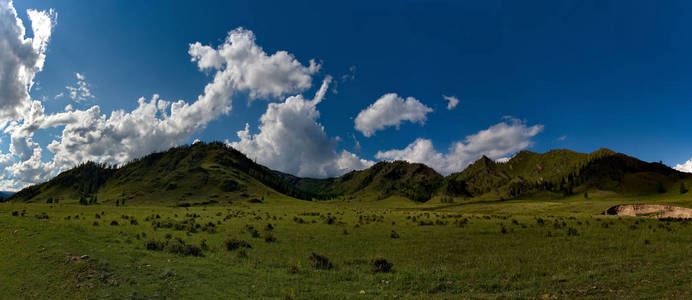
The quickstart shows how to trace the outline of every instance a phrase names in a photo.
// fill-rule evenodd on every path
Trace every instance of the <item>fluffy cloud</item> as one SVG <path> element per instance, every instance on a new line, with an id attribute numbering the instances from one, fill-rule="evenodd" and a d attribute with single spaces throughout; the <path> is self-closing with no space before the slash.
<path id="1" fill-rule="evenodd" d="M 344 150 L 338 154 L 336 150 L 336 141 L 328 138 L 323 126 L 317 122 L 320 114 L 316 107 L 323 99 L 332 78 L 327 77 L 321 87 L 312 100 L 305 99 L 300 95 L 288 97 L 284 103 L 270 103 L 266 111 L 260 118 L 259 133 L 251 135 L 247 123 L 244 130 L 237 133 L 240 140 L 229 144 L 258 162 L 271 168 L 300 176 L 317 177 L 324 177 L 337 176 L 354 169 L 361 169 L 369 167 L 373 162 L 361 159 L 354 154 Z"/>
<path id="2" fill-rule="evenodd" d="M 234 90 L 248 90 L 251 99 L 267 97 L 281 98 L 287 95 L 303 91 L 311 86 L 311 75 L 319 71 L 320 67 L 314 60 L 310 60 L 309 66 L 304 66 L 294 58 L 294 56 L 285 51 L 279 51 L 271 55 L 267 55 L 260 46 L 255 44 L 255 36 L 251 31 L 239 28 L 230 32 L 224 44 L 215 49 L 211 47 L 197 43 L 190 44 L 189 53 L 192 57 L 192 61 L 197 63 L 200 70 L 207 70 L 211 69 L 222 70 L 218 76 L 225 78 Z"/>
<path id="3" fill-rule="evenodd" d="M 94 98 L 94 96 L 90 90 L 89 85 L 86 81 L 86 77 L 82 74 L 78 73 L 75 73 L 77 81 L 75 86 L 66 86 L 65 88 L 68 90 L 69 96 L 72 100 L 78 101 L 82 101 Z M 55 97 L 58 98 L 62 97 L 65 94 L 61 92 Z"/>
<path id="4" fill-rule="evenodd" d="M 29 92 L 34 82 L 35 74 L 43 69 L 45 58 L 45 52 L 57 14 L 51 10 L 47 12 L 43 11 L 28 10 L 27 13 L 30 21 L 33 34 L 33 38 L 27 38 L 24 26 L 10 0 L 0 0 L 0 125 L 10 120 L 20 119 L 23 112 L 31 103 Z"/>
<path id="5" fill-rule="evenodd" d="M 141 97 L 138 101 L 138 107 L 131 112 L 116 110 L 108 117 L 100 113 L 100 108 L 96 106 L 84 111 L 67 111 L 46 117 L 41 127 L 65 126 L 60 140 L 53 141 L 47 148 L 55 153 L 54 160 L 57 166 L 66 167 L 87 160 L 103 161 L 117 164 L 145 155 L 153 151 L 160 151 L 182 143 L 194 133 L 204 129 L 208 123 L 231 110 L 231 96 L 238 91 L 246 91 L 253 97 L 277 97 L 287 93 L 304 90 L 311 86 L 311 74 L 317 71 L 318 67 L 312 60 L 309 66 L 304 66 L 284 50 L 268 56 L 255 42 L 254 34 L 250 31 L 240 28 L 230 31 L 224 43 L 216 49 L 196 43 L 190 44 L 189 54 L 201 70 L 215 70 L 213 81 L 205 87 L 204 92 L 195 102 L 190 104 L 180 100 L 172 102 L 161 99 L 155 94 L 149 101 Z M 268 76 L 266 81 L 261 80 L 261 76 Z"/>
<path id="6" fill-rule="evenodd" d="M 414 162 L 424 163 L 445 175 L 460 171 L 484 154 L 492 159 L 500 159 L 508 155 L 529 147 L 533 144 L 531 138 L 544 130 L 542 125 L 527 126 L 524 122 L 514 119 L 509 119 L 505 122 L 499 123 L 477 133 L 466 137 L 463 141 L 454 142 L 446 154 L 437 152 L 430 140 L 419 138 L 405 148 L 400 150 L 379 151 L 375 158 L 389 160 L 403 160 Z"/>
<path id="7" fill-rule="evenodd" d="M 209 122 L 231 111 L 231 97 L 237 92 L 247 92 L 252 98 L 267 97 L 279 97 L 291 92 L 301 92 L 311 86 L 311 75 L 320 68 L 312 59 L 309 65 L 303 65 L 287 52 L 281 51 L 268 55 L 257 45 L 252 32 L 240 28 L 230 32 L 225 42 L 216 49 L 196 43 L 190 45 L 189 53 L 200 69 L 214 71 L 213 80 L 205 86 L 203 93 L 192 104 L 179 99 L 173 102 L 164 100 L 155 95 L 150 99 L 140 98 L 134 111 L 115 110 L 108 115 L 102 113 L 99 105 L 83 110 L 76 110 L 71 106 L 66 107 L 64 112 L 45 114 L 41 102 L 24 99 L 22 103 L 21 121 L 11 121 L 3 131 L 11 136 L 10 151 L 12 164 L 4 167 L 5 171 L 0 173 L 4 189 L 15 189 L 44 180 L 59 171 L 88 160 L 120 164 L 154 151 L 159 151 L 183 143 L 194 133 L 204 129 Z M 60 136 L 46 147 L 54 154 L 51 162 L 41 162 L 42 148 L 31 139 L 35 131 L 52 127 L 64 127 Z M 67 89 L 75 100 L 92 97 L 83 75 L 77 74 L 78 83 L 74 90 Z M 17 77 L 17 73 L 7 73 L 1 68 L 0 78 Z M 345 155 L 340 164 L 353 164 L 354 160 Z M 40 31 L 36 38 L 47 39 L 45 30 Z M 30 49 L 45 51 L 45 44 L 39 43 L 38 47 Z M 28 87 L 23 90 L 28 97 Z M 325 91 L 320 90 L 320 100 Z"/>
<path id="8" fill-rule="evenodd" d="M 417 122 L 423 125 L 426 120 L 426 114 L 433 111 L 433 110 L 412 97 L 409 97 L 405 100 L 394 93 L 390 93 L 384 95 L 368 107 L 360 112 L 355 119 L 355 129 L 361 132 L 364 136 L 369 137 L 373 135 L 376 131 L 384 129 L 385 127 L 394 126 L 398 129 L 400 125 L 403 121 Z"/>
<path id="9" fill-rule="evenodd" d="M 675 169 L 682 172 L 692 173 L 692 158 L 686 162 L 685 163 L 676 165 L 674 168 Z"/>
<path id="10" fill-rule="evenodd" d="M 459 99 L 454 96 L 450 96 L 442 95 L 443 98 L 447 101 L 448 101 L 447 108 L 447 110 L 451 110 L 457 106 L 459 102 Z"/>

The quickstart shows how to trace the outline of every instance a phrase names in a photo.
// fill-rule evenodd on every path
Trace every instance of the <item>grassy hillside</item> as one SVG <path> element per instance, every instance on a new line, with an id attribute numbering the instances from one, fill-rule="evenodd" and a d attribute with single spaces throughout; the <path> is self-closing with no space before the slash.
<path id="1" fill-rule="evenodd" d="M 151 154 L 131 162 L 119 168 L 92 163 L 86 163 L 60 174 L 48 182 L 27 188 L 15 194 L 8 200 L 24 202 L 76 202 L 80 200 L 107 203 L 162 203 L 170 205 L 188 205 L 236 201 L 260 201 L 263 197 L 278 193 L 309 200 L 312 196 L 308 193 L 301 191 L 280 179 L 269 169 L 255 163 L 239 152 L 221 143 L 196 143 L 190 146 L 175 147 L 163 152 Z"/>
<path id="2" fill-rule="evenodd" d="M 568 150 L 555 150 L 542 154 L 526 151 L 521 151 L 506 163 L 499 163 L 484 157 L 477 161 L 461 172 L 448 176 L 441 191 L 443 195 L 467 197 L 476 197 L 485 196 L 503 199 L 510 199 L 539 194 L 543 197 L 561 197 L 581 193 L 608 191 L 623 195 L 643 195 L 661 193 L 671 188 L 683 178 L 689 178 L 690 174 L 679 172 L 659 163 L 648 163 L 629 156 L 606 149 L 601 149 L 589 154 L 579 153 Z"/>
<path id="3" fill-rule="evenodd" d="M 379 162 L 367 169 L 358 171 L 353 171 L 336 178 L 322 179 L 300 178 L 286 174 L 280 175 L 283 179 L 300 189 L 329 198 L 343 197 L 350 198 L 364 198 L 370 200 L 379 200 L 394 196 L 404 197 L 419 202 L 427 201 L 432 197 L 443 183 L 443 177 L 439 173 L 423 164 L 400 161 L 392 162 Z"/>
<path id="4" fill-rule="evenodd" d="M 498 163 L 484 156 L 461 172 L 453 174 L 445 178 L 432 169 L 422 164 L 399 161 L 378 163 L 365 170 L 353 171 L 336 178 L 320 179 L 302 178 L 269 169 L 255 163 L 239 152 L 221 143 L 197 143 L 190 146 L 176 147 L 164 152 L 150 154 L 118 168 L 112 166 L 86 163 L 63 173 L 45 183 L 27 188 L 12 196 L 9 200 L 28 202 L 51 202 L 67 201 L 127 203 L 133 201 L 144 203 L 163 202 L 170 205 L 188 205 L 242 201 L 260 201 L 264 197 L 278 193 L 296 198 L 310 200 L 346 199 L 379 200 L 391 197 L 402 197 L 418 202 L 425 202 L 436 196 L 448 202 L 455 198 L 514 199 L 530 197 L 552 199 L 578 194 L 593 194 L 612 193 L 623 196 L 656 194 L 675 188 L 679 181 L 692 175 L 679 172 L 659 163 L 649 163 L 606 149 L 587 154 L 566 150 L 553 150 L 543 154 L 522 150 L 506 163 Z"/>

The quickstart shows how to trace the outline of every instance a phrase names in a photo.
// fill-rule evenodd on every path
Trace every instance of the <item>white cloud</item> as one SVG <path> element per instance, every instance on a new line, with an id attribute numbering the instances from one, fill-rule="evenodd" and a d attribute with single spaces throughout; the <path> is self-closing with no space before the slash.
<path id="1" fill-rule="evenodd" d="M 459 99 L 454 96 L 450 96 L 442 95 L 443 98 L 448 101 L 447 108 L 447 110 L 451 110 L 457 106 L 459 102 Z"/>
<path id="2" fill-rule="evenodd" d="M 248 92 L 251 97 L 278 97 L 290 92 L 300 92 L 310 87 L 312 74 L 318 71 L 319 67 L 312 59 L 308 66 L 304 66 L 284 50 L 269 56 L 256 44 L 253 33 L 243 29 L 237 29 L 230 32 L 224 43 L 216 49 L 196 43 L 190 45 L 190 54 L 201 70 L 214 70 L 213 81 L 206 85 L 202 94 L 192 103 L 179 100 L 172 102 L 161 99 L 156 94 L 149 100 L 140 97 L 137 107 L 133 111 L 115 110 L 108 115 L 102 113 L 99 105 L 83 110 L 76 110 L 68 105 L 62 113 L 46 114 L 40 101 L 28 101 L 24 106 L 20 121 L 11 121 L 3 131 L 11 137 L 10 150 L 14 163 L 0 172 L 0 180 L 5 188 L 17 189 L 29 184 L 38 182 L 58 171 L 88 160 L 120 164 L 155 151 L 160 151 L 185 142 L 192 134 L 205 128 L 208 123 L 231 111 L 231 96 L 238 91 Z M 46 147 L 54 154 L 51 162 L 41 162 L 41 146 L 31 140 L 35 131 L 52 127 L 63 127 L 61 136 Z M 91 95 L 78 84 L 76 97 Z M 76 73 L 78 82 L 86 80 L 83 74 Z M 6 78 L 4 70 L 0 68 L 0 78 Z M 323 97 L 325 91 L 320 89 L 319 98 Z M 17 76 L 13 72 L 6 76 Z"/>
<path id="3" fill-rule="evenodd" d="M 251 31 L 239 28 L 229 32 L 225 42 L 216 49 L 198 42 L 190 44 L 189 53 L 192 57 L 192 61 L 197 63 L 200 70 L 208 70 L 212 69 L 221 70 L 216 76 L 224 79 L 234 90 L 248 90 L 251 99 L 272 97 L 278 99 L 290 94 L 300 92 L 310 87 L 312 79 L 311 75 L 319 71 L 320 67 L 314 60 L 310 60 L 309 66 L 304 66 L 291 54 L 285 51 L 280 51 L 268 56 L 261 47 L 255 44 L 255 36 Z"/>
<path id="4" fill-rule="evenodd" d="M 405 100 L 394 93 L 390 93 L 384 95 L 375 102 L 358 114 L 355 120 L 355 129 L 359 131 L 366 137 L 371 137 L 376 131 L 384 129 L 385 127 L 394 126 L 398 129 L 403 121 L 417 122 L 423 125 L 426 120 L 426 114 L 434 110 L 426 106 L 413 97 L 409 97 Z"/>
<path id="5" fill-rule="evenodd" d="M 691 159 L 682 164 L 678 164 L 673 168 L 675 169 L 682 172 L 692 173 L 692 157 Z"/>
<path id="6" fill-rule="evenodd" d="M 90 90 L 89 85 L 86 81 L 86 77 L 82 74 L 78 73 L 75 73 L 77 81 L 75 86 L 68 86 L 64 87 L 69 91 L 69 97 L 73 100 L 78 101 L 82 101 L 95 98 L 95 97 Z M 56 99 L 65 95 L 61 92 L 60 94 L 56 95 Z"/>
<path id="7" fill-rule="evenodd" d="M 294 174 L 298 176 L 319 177 L 337 176 L 354 169 L 362 169 L 370 166 L 373 162 L 361 159 L 344 149 L 340 154 L 336 152 L 337 141 L 328 138 L 323 126 L 317 122 L 320 114 L 316 107 L 322 100 L 332 78 L 327 77 L 313 100 L 304 99 L 302 95 L 292 96 L 282 103 L 270 103 L 266 111 L 260 119 L 259 133 L 251 135 L 248 123 L 244 129 L 237 133 L 240 140 L 229 144 L 259 163 L 280 171 Z"/>
<path id="8" fill-rule="evenodd" d="M 511 158 L 512 157 L 502 157 L 495 159 L 495 162 L 500 163 L 504 163 L 508 162 Z"/>
<path id="9" fill-rule="evenodd" d="M 27 38 L 24 25 L 13 6 L 11 1 L 5 0 L 0 0 L 0 124 L 10 120 L 20 119 L 23 112 L 31 103 L 29 92 L 34 83 L 35 74 L 41 71 L 44 65 L 46 49 L 57 14 L 53 10 L 45 11 L 28 10 L 27 13 L 30 21 L 33 34 L 33 38 Z"/>
<path id="10" fill-rule="evenodd" d="M 463 141 L 454 142 L 446 154 L 437 152 L 430 140 L 420 138 L 401 150 L 378 151 L 375 158 L 387 160 L 402 160 L 423 163 L 446 175 L 463 170 L 468 165 L 482 156 L 485 155 L 492 159 L 500 159 L 510 154 L 532 146 L 532 138 L 543 130 L 543 125 L 527 126 L 524 122 L 514 119 L 508 119 L 508 121 L 499 123 L 477 133 L 466 137 Z"/>

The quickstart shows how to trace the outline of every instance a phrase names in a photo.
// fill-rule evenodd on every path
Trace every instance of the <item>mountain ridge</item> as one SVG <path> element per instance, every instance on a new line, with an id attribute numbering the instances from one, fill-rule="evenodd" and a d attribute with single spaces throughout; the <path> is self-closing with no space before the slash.
<path id="1" fill-rule="evenodd" d="M 381 161 L 366 169 L 352 171 L 338 177 L 321 179 L 299 177 L 259 165 L 240 152 L 221 142 L 212 142 L 174 147 L 166 151 L 153 153 L 118 167 L 88 162 L 61 173 L 47 182 L 28 187 L 11 196 L 8 200 L 29 202 L 40 201 L 51 202 L 65 200 L 74 201 L 94 198 L 96 202 L 114 203 L 135 202 L 154 203 L 163 202 L 173 205 L 187 205 L 244 201 L 262 202 L 263 196 L 281 194 L 303 200 L 353 199 L 378 200 L 395 196 L 407 198 L 417 202 L 425 202 L 433 198 L 443 199 L 485 197 L 504 199 L 516 199 L 542 193 L 554 198 L 596 190 L 609 191 L 624 195 L 636 195 L 661 192 L 682 179 L 691 178 L 692 174 L 683 173 L 659 163 L 650 163 L 604 148 L 588 153 L 581 153 L 566 149 L 557 149 L 542 153 L 522 150 L 505 162 L 498 162 L 483 156 L 459 172 L 444 176 L 424 164 L 401 161 Z"/>

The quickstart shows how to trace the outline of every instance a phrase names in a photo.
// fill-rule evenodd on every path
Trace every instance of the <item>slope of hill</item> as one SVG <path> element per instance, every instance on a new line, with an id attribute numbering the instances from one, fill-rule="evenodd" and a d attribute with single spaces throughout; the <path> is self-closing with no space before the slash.
<path id="1" fill-rule="evenodd" d="M 401 197 L 424 203 L 433 197 L 483 197 L 497 199 L 512 199 L 533 196 L 557 198 L 578 193 L 605 191 L 622 195 L 647 195 L 673 189 L 680 179 L 691 178 L 692 174 L 682 173 L 659 163 L 649 163 L 606 149 L 587 154 L 566 150 L 554 150 L 541 154 L 522 150 L 506 163 L 498 163 L 484 156 L 460 172 L 444 177 L 426 165 L 401 161 L 380 162 L 365 170 L 353 171 L 339 177 L 324 179 L 302 178 L 269 169 L 255 163 L 240 152 L 219 142 L 207 144 L 202 143 L 172 148 L 167 151 L 148 155 L 118 168 L 89 162 L 62 173 L 45 183 L 29 187 L 10 197 L 10 201 L 38 202 L 75 201 L 162 203 L 173 205 L 185 205 L 234 201 L 261 200 L 264 196 L 281 194 L 301 199 L 355 199 L 378 200 L 390 197 Z"/>
<path id="2" fill-rule="evenodd" d="M 100 202 L 161 202 L 180 205 L 227 201 L 237 199 L 259 199 L 271 193 L 279 193 L 303 199 L 311 199 L 313 195 L 297 189 L 279 178 L 269 169 L 253 162 L 240 152 L 221 143 L 216 142 L 208 144 L 202 143 L 172 148 L 164 152 L 154 153 L 133 161 L 119 168 L 93 163 L 86 163 L 60 174 L 48 182 L 26 188 L 12 196 L 9 200 L 30 202 L 75 201 L 81 198 L 86 198 Z"/>
<path id="3" fill-rule="evenodd" d="M 553 150 L 543 154 L 526 151 L 521 151 L 506 163 L 498 163 L 484 157 L 477 161 L 461 172 L 453 174 L 447 177 L 441 193 L 445 195 L 470 197 L 490 194 L 502 198 L 516 198 L 543 192 L 550 196 L 555 197 L 593 190 L 610 191 L 624 195 L 640 195 L 663 192 L 681 179 L 690 177 L 690 175 L 675 170 L 659 163 L 648 163 L 629 156 L 606 149 L 601 149 L 589 154 L 579 153 L 568 150 Z"/>
<path id="4" fill-rule="evenodd" d="M 336 178 L 323 179 L 301 178 L 279 172 L 280 177 L 299 189 L 328 198 L 333 198 L 338 196 L 355 197 L 370 199 L 381 199 L 393 196 L 401 196 L 419 202 L 427 201 L 434 195 L 442 184 L 444 177 L 431 168 L 423 164 L 400 161 L 392 162 L 379 162 L 367 169 L 358 171 L 353 171 Z"/>

